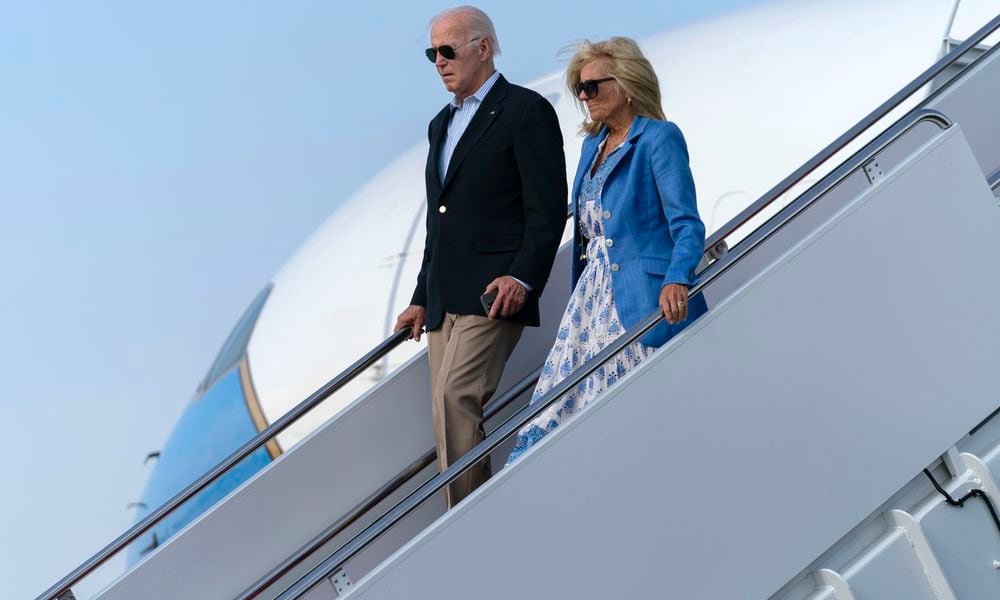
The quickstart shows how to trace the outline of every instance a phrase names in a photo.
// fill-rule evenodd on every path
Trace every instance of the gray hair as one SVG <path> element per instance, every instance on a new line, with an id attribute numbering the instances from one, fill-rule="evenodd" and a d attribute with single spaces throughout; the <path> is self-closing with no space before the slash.
<path id="1" fill-rule="evenodd" d="M 501 51 L 496 32 L 492 21 L 488 15 L 480 9 L 472 6 L 465 5 L 448 9 L 435 16 L 431 22 L 431 27 L 439 21 L 448 18 L 454 18 L 459 20 L 468 27 L 469 33 L 476 37 L 481 37 L 489 39 L 492 56 L 499 56 Z"/>

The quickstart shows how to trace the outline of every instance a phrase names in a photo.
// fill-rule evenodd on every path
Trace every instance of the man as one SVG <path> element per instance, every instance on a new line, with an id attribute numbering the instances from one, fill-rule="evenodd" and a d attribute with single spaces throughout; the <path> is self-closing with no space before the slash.
<path id="1" fill-rule="evenodd" d="M 465 6 L 440 13 L 432 23 L 428 56 L 453 99 L 428 125 L 430 148 L 425 173 L 428 208 L 423 262 L 410 306 L 399 315 L 395 329 L 411 328 L 412 338 L 419 341 L 423 326 L 427 328 L 433 420 L 440 469 L 445 469 L 483 439 L 483 406 L 496 390 L 506 362 L 525 327 L 539 325 L 538 300 L 549 275 L 564 227 L 567 196 L 565 161 L 557 118 L 550 103 L 533 91 L 509 83 L 495 70 L 493 58 L 500 53 L 495 30 L 489 17 L 479 9 Z M 445 490 L 449 509 L 492 475 L 488 458 L 465 473 Z M 479 296 L 496 290 L 497 296 L 487 315 Z"/>

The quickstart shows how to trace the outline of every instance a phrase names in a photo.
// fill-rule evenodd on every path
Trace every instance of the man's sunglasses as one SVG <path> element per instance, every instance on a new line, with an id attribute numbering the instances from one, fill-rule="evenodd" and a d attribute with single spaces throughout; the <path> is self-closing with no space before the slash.
<path id="1" fill-rule="evenodd" d="M 606 77 L 606 78 L 581 81 L 574 86 L 575 91 L 578 97 L 584 92 L 584 99 L 588 100 L 597 97 L 599 93 L 599 84 L 603 82 L 615 80 L 615 77 Z"/>
<path id="2" fill-rule="evenodd" d="M 436 63 L 438 53 L 447 60 L 453 60 L 456 56 L 456 50 L 477 40 L 481 39 L 481 35 L 472 39 L 467 42 L 456 47 L 453 47 L 449 45 L 443 45 L 436 48 L 432 47 L 425 50 L 425 54 L 429 61 Z"/>

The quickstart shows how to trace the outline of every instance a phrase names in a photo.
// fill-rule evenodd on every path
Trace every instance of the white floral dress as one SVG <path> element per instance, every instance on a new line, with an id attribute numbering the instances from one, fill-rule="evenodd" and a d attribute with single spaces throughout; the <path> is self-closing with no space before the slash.
<path id="1" fill-rule="evenodd" d="M 601 193 L 606 176 L 621 157 L 620 146 L 612 151 L 592 176 L 593 164 L 587 170 L 579 191 L 577 211 L 581 233 L 586 242 L 586 265 L 577 283 L 561 321 L 555 342 L 545 362 L 531 401 L 533 403 L 625 332 L 616 311 L 611 278 L 610 260 L 607 254 L 602 219 Z M 518 432 L 515 446 L 507 461 L 508 466 L 541 438 L 564 422 L 649 356 L 655 350 L 637 341 L 627 347 L 614 358 L 600 367 L 573 391 L 568 393 Z M 602 154 L 599 148 L 595 161 Z"/>

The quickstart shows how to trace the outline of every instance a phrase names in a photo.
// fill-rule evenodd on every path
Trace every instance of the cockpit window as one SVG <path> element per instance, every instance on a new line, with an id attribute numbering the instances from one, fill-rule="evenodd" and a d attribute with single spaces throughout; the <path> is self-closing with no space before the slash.
<path id="1" fill-rule="evenodd" d="M 199 393 L 203 392 L 209 388 L 223 375 L 238 364 L 242 358 L 257 319 L 273 287 L 270 283 L 254 299 L 235 326 L 229 335 L 203 381 L 198 388 Z"/>
<path id="2" fill-rule="evenodd" d="M 189 403 L 166 443 L 147 483 L 136 518 L 137 522 L 156 509 L 242 446 L 258 432 L 248 411 L 246 395 L 238 369 L 231 369 L 209 387 L 201 397 Z M 132 566 L 270 463 L 271 457 L 266 447 L 261 447 L 158 523 L 128 549 L 127 566 Z"/>

